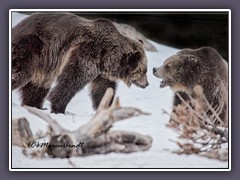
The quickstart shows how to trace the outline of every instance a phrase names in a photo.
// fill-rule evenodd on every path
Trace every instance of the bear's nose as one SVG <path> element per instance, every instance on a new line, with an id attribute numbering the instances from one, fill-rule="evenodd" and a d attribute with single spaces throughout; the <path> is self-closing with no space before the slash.
<path id="1" fill-rule="evenodd" d="M 153 68 L 153 73 L 154 73 L 158 70 L 156 68 Z"/>

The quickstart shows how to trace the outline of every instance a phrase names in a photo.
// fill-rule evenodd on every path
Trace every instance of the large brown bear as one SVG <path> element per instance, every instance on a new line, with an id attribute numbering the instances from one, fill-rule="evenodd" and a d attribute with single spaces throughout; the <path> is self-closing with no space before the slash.
<path id="1" fill-rule="evenodd" d="M 194 97 L 195 95 L 193 90 L 196 85 L 201 85 L 204 94 L 209 103 L 215 108 L 220 106 L 223 102 L 223 109 L 219 116 L 225 124 L 227 122 L 228 114 L 228 70 L 226 62 L 216 50 L 210 47 L 202 47 L 197 49 L 184 49 L 166 59 L 163 64 L 163 65 L 158 68 L 153 68 L 153 74 L 157 77 L 163 79 L 160 85 L 161 89 L 169 85 L 173 91 L 175 91 L 174 103 L 173 104 L 175 107 L 182 102 L 176 93 L 180 94 L 184 100 L 188 101 L 190 96 Z"/>
<path id="2" fill-rule="evenodd" d="M 141 43 L 125 36 L 118 31 L 111 21 L 106 19 L 88 20 L 69 13 L 36 13 L 25 19 L 12 29 L 12 89 L 20 88 L 22 99 L 22 104 L 40 108 L 42 108 L 43 102 L 49 91 L 54 81 L 57 80 L 57 84 L 51 91 L 48 98 L 51 103 L 51 108 L 53 113 L 64 113 L 68 104 L 75 94 L 83 88 L 86 84 L 90 83 L 93 106 L 96 110 L 107 88 L 112 87 L 115 91 L 117 87 L 117 81 L 122 79 L 128 86 L 134 84 L 144 89 L 148 84 L 146 73 L 147 71 L 147 59 L 143 47 Z"/>

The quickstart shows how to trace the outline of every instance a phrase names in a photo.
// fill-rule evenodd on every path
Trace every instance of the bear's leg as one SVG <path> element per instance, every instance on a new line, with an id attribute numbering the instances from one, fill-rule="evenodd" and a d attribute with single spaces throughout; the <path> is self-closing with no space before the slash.
<path id="1" fill-rule="evenodd" d="M 90 95 L 91 97 L 94 110 L 96 110 L 98 107 L 102 98 L 105 93 L 106 89 L 110 87 L 114 89 L 114 95 L 117 87 L 117 83 L 113 81 L 111 81 L 107 79 L 105 79 L 100 76 L 99 76 L 91 82 L 90 89 Z M 110 104 L 110 106 L 113 100 L 114 96 L 113 97 Z"/>
<path id="2" fill-rule="evenodd" d="M 57 80 L 57 84 L 53 89 L 50 94 L 49 99 L 51 103 L 52 113 L 65 113 L 65 110 L 68 104 L 77 92 L 81 90 L 86 84 L 90 82 L 97 77 L 100 73 L 95 61 L 90 60 L 92 59 L 87 59 L 88 51 L 86 52 L 84 48 L 82 48 L 79 44 L 79 47 L 75 48 L 71 53 L 71 55 L 69 55 L 69 58 Z M 87 55 L 85 54 L 83 53 L 87 53 Z"/>
<path id="3" fill-rule="evenodd" d="M 177 91 L 179 92 L 176 92 L 174 96 L 174 100 L 173 104 L 174 106 L 178 106 L 178 105 L 183 103 L 176 93 L 177 93 L 187 102 L 191 101 L 190 100 L 189 95 L 186 93 L 181 91 Z"/>
<path id="4" fill-rule="evenodd" d="M 43 105 L 44 99 L 47 95 L 49 91 L 50 88 L 40 87 L 36 85 L 35 85 L 31 82 L 28 83 L 28 84 L 20 88 L 21 93 L 22 97 L 22 105 L 26 105 L 34 107 L 41 109 Z"/>
<path id="5" fill-rule="evenodd" d="M 69 64 L 64 70 L 60 76 L 58 77 L 57 84 L 53 89 L 50 94 L 49 97 L 51 104 L 52 113 L 65 113 L 65 110 L 67 106 L 70 101 L 78 91 L 79 91 L 89 82 L 96 77 L 92 74 L 88 74 L 88 72 L 82 72 L 83 68 L 79 68 L 79 66 L 78 65 L 73 63 L 74 64 Z"/>
<path id="6" fill-rule="evenodd" d="M 174 118 L 173 113 L 175 114 L 176 112 L 176 108 L 177 106 L 182 104 L 183 103 L 182 100 L 181 100 L 178 95 L 184 100 L 184 101 L 189 102 L 190 102 L 190 99 L 188 94 L 184 92 L 180 91 L 177 91 L 174 95 L 173 108 L 171 116 L 169 121 L 171 122 L 175 122 L 174 119 L 172 119 L 173 116 Z M 177 96 L 177 92 L 178 94 Z"/>

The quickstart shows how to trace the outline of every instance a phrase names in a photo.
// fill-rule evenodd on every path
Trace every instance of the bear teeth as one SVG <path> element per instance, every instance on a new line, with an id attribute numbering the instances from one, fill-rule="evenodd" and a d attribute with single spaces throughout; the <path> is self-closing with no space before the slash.
<path id="1" fill-rule="evenodd" d="M 167 86 L 167 84 L 166 80 L 163 79 L 160 84 L 160 88 L 165 88 L 163 87 Z"/>

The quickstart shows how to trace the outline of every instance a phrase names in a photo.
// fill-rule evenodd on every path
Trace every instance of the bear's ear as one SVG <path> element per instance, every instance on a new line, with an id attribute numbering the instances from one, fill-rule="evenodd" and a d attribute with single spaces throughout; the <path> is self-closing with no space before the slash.
<path id="1" fill-rule="evenodd" d="M 134 55 L 137 60 L 139 61 L 140 60 L 142 56 L 140 52 L 139 51 L 135 51 Z"/>
<path id="2" fill-rule="evenodd" d="M 128 64 L 133 68 L 137 67 L 139 60 L 140 62 L 141 57 L 141 53 L 138 51 L 134 51 L 136 52 L 129 52 L 128 55 Z"/>
<path id="3" fill-rule="evenodd" d="M 144 45 L 144 44 L 143 40 L 139 39 L 138 41 L 143 45 Z"/>
<path id="4" fill-rule="evenodd" d="M 198 49 L 195 50 L 196 54 L 200 56 L 200 57 L 204 57 L 204 59 L 206 59 L 210 58 L 216 54 L 218 54 L 216 50 L 213 48 L 208 46 L 206 47 L 202 47 Z"/>

